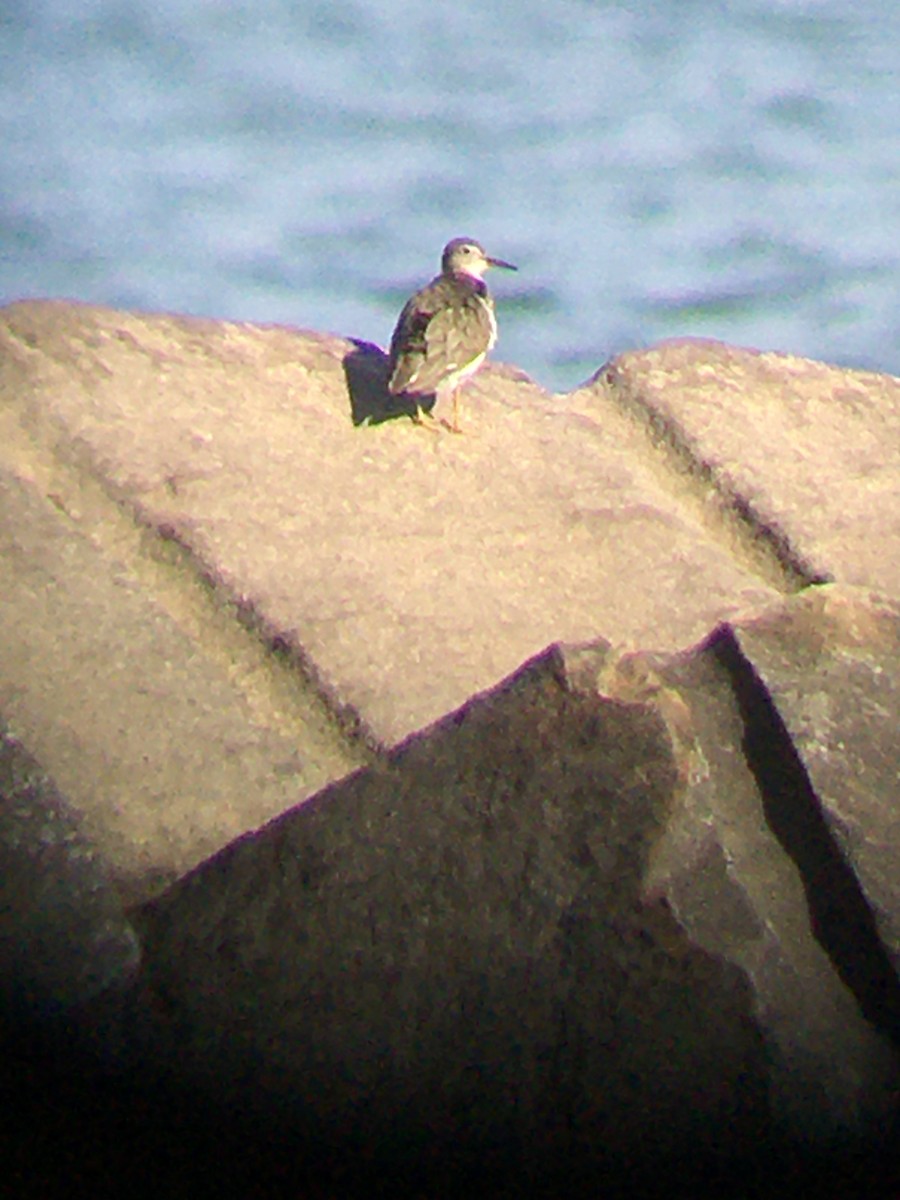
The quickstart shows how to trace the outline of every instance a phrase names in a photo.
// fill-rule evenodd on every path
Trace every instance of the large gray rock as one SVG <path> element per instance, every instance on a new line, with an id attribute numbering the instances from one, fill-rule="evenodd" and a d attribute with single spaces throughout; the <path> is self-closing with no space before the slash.
<path id="1" fill-rule="evenodd" d="M 554 640 L 579 641 L 601 635 L 616 643 L 673 648 L 695 641 L 723 615 L 774 598 L 784 576 L 709 523 L 698 499 L 663 470 L 642 429 L 609 404 L 589 418 L 506 369 L 494 368 L 480 375 L 468 400 L 469 434 L 437 436 L 402 419 L 383 421 L 385 358 L 378 349 L 300 331 L 131 314 L 61 303 L 26 303 L 6 308 L 0 321 L 0 540 L 0 708 L 87 823 L 130 899 L 148 896 L 228 841 L 372 758 L 367 747 L 387 747 L 485 690 Z"/>
<path id="2" fill-rule="evenodd" d="M 582 640 L 601 634 L 617 642 L 673 648 L 700 637 L 722 614 L 773 598 L 772 584 L 710 528 L 693 497 L 685 497 L 660 470 L 644 434 L 609 403 L 598 420 L 590 420 L 522 378 L 496 367 L 478 375 L 467 404 L 470 431 L 461 437 L 435 435 L 403 419 L 359 427 L 346 379 L 377 381 L 385 357 L 342 340 L 288 330 L 126 314 L 67 305 L 31 304 L 7 308 L 0 334 L 9 422 L 28 428 L 61 459 L 78 464 L 142 522 L 189 549 L 193 563 L 296 655 L 333 711 L 380 746 L 390 746 L 498 681 L 553 640 Z"/>
<path id="3" fill-rule="evenodd" d="M 175 1063 L 200 1094 L 289 1111 L 323 1143 L 340 1142 L 383 1168 L 396 1152 L 414 1162 L 422 1152 L 488 1167 L 496 1154 L 521 1156 L 522 1169 L 553 1154 L 600 1166 L 609 1157 L 674 1151 L 685 1143 L 731 1151 L 765 1130 L 768 1077 L 764 1039 L 753 1018 L 755 996 L 745 973 L 690 941 L 663 905 L 641 899 L 655 846 L 679 813 L 679 776 L 665 722 L 652 704 L 625 704 L 585 685 L 589 668 L 602 673 L 609 651 L 601 646 L 576 652 L 574 679 L 564 650 L 551 649 L 499 687 L 398 748 L 383 765 L 364 770 L 219 855 L 134 915 L 145 949 L 145 971 L 127 1019 L 142 1029 L 155 1061 Z"/>
<path id="4" fill-rule="evenodd" d="M 55 787 L 17 740 L 0 725 L 0 1029 L 4 1014 L 38 1014 L 52 1023 L 111 988 L 127 986 L 138 965 L 140 954 L 137 938 L 101 854 L 85 835 L 79 820 Z"/>
<path id="5" fill-rule="evenodd" d="M 12 941 L 47 936 L 50 968 L 26 975 L 31 996 L 83 1001 L 86 1036 L 114 1057 L 166 1070 L 176 1094 L 233 1105 L 374 1160 L 504 1162 L 562 1174 L 651 1154 L 746 1152 L 796 1138 L 822 1149 L 845 1137 L 871 1147 L 893 1113 L 898 1082 L 896 741 L 897 615 L 894 604 L 848 582 L 897 594 L 899 381 L 710 343 L 679 342 L 620 357 L 571 397 L 552 397 L 510 368 L 488 367 L 469 388 L 464 437 L 418 429 L 387 398 L 379 348 L 310 333 L 33 302 L 0 313 L 0 709 L 45 785 L 34 811 L 66 814 L 58 855 L 8 826 L 13 877 L 30 880 L 7 909 Z M 78 918 L 27 896 L 65 896 L 70 886 Z"/>
<path id="6" fill-rule="evenodd" d="M 786 570 L 803 582 L 829 579 L 898 591 L 900 587 L 900 380 L 891 376 L 850 370 L 781 353 L 762 353 L 701 339 L 677 339 L 649 349 L 624 354 L 600 370 L 581 403 L 592 397 L 599 405 L 610 394 L 648 426 L 676 463 L 710 484 L 722 514 L 770 545 Z"/>
<path id="7" fill-rule="evenodd" d="M 900 747 L 900 631 L 897 602 L 829 588 L 811 591 L 779 618 L 763 617 L 738 628 L 737 641 L 778 716 L 764 729 L 766 746 L 779 742 L 793 756 L 794 786 L 807 796 L 813 792 L 819 815 L 815 829 L 792 796 L 778 795 L 786 846 L 799 865 L 824 877 L 808 899 L 823 940 L 831 933 L 844 943 L 834 951 L 845 956 L 848 978 L 868 1016 L 900 1042 L 900 998 L 891 974 L 900 974 L 900 823 L 896 803 Z M 827 841 L 832 845 L 827 864 L 822 856 Z"/>
<path id="8" fill-rule="evenodd" d="M 26 479 L 0 468 L 0 710 L 78 815 L 79 829 L 104 857 L 125 901 L 145 899 L 251 826 L 256 827 L 368 757 L 347 743 L 307 691 L 293 690 L 260 649 L 256 652 L 197 586 L 143 552 L 117 512 L 72 520 Z M 282 695 L 289 711 L 282 717 Z"/>
<path id="9" fill-rule="evenodd" d="M 741 968 L 754 992 L 754 1017 L 766 1040 L 770 1104 L 777 1119 L 792 1127 L 811 1121 L 810 1134 L 842 1128 L 878 1128 L 895 1104 L 900 1033 L 900 983 L 873 914 L 867 870 L 870 856 L 897 863 L 900 836 L 886 832 L 883 812 L 889 804 L 883 778 L 858 779 L 853 792 L 858 810 L 871 814 L 872 840 L 862 836 L 855 861 L 829 818 L 829 796 L 818 791 L 824 777 L 804 765 L 805 752 L 838 736 L 829 716 L 848 705 L 841 731 L 843 761 L 900 764 L 900 735 L 895 721 L 857 722 L 849 716 L 854 705 L 870 705 L 898 683 L 899 608 L 864 592 L 827 586 L 810 590 L 771 610 L 719 628 L 699 650 L 661 665 L 656 685 L 679 696 L 678 728 L 688 781 L 681 814 L 660 840 L 646 886 L 663 897 L 691 942 Z M 862 670 L 851 695 L 845 674 L 848 624 L 854 627 L 851 653 Z M 791 737 L 799 700 L 806 713 L 804 740 L 798 745 Z"/>
<path id="10" fill-rule="evenodd" d="M 866 903 L 866 885 L 831 834 L 825 814 L 747 646 L 787 638 L 799 623 L 818 646 L 820 667 L 843 652 L 826 641 L 836 614 L 856 613 L 856 629 L 900 633 L 897 610 L 857 593 L 825 588 L 715 634 L 689 653 L 673 656 L 615 655 L 605 646 L 551 649 L 502 685 L 398 748 L 383 765 L 368 768 L 228 849 L 133 915 L 145 949 L 143 975 L 123 1020 L 141 1031 L 154 1060 L 174 1063 L 200 1094 L 285 1111 L 325 1144 L 338 1140 L 384 1167 L 396 1149 L 409 1164 L 426 1144 L 437 1157 L 489 1162 L 500 1146 L 537 1170 L 560 1156 L 584 1170 L 639 1156 L 741 1152 L 797 1139 L 822 1149 L 845 1137 L 870 1138 L 892 1118 L 900 1075 L 900 987 Z M 895 724 L 856 729 L 854 755 L 900 761 Z M 885 639 L 860 633 L 856 653 L 894 674 L 897 662 L 880 659 Z M 795 689 L 839 697 L 842 681 L 815 679 L 797 667 Z M 900 855 L 898 840 L 877 853 Z"/>

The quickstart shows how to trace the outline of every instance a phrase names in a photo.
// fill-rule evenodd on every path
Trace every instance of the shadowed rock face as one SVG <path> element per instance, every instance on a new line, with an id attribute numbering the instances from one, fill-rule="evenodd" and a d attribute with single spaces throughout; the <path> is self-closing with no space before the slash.
<path id="1" fill-rule="evenodd" d="M 665 1178 L 668 1192 L 738 1158 L 741 1172 L 787 1170 L 798 1144 L 841 1166 L 844 1143 L 882 1158 L 896 1114 L 900 1028 L 896 696 L 899 664 L 896 559 L 899 381 L 710 343 L 682 341 L 619 357 L 571 397 L 550 396 L 510 368 L 487 367 L 468 388 L 464 437 L 417 429 L 387 396 L 379 348 L 291 330 L 119 313 L 69 304 L 29 303 L 0 313 L 0 713 L 10 726 L 2 753 L 5 914 L 0 918 L 2 994 L 40 1022 L 9 1068 L 13 1107 L 34 1060 L 46 1072 L 28 1093 L 52 1163 L 59 1139 L 85 1146 L 94 1133 L 138 1155 L 181 1143 L 183 1159 L 234 1176 L 254 1162 L 245 1190 L 283 1169 L 296 1181 L 321 1158 L 349 1186 L 352 1163 L 399 1186 L 475 1191 L 529 1179 L 552 1193 Z M 69 1097 L 70 1123 L 44 1109 L 45 1090 Z M 140 1132 L 115 1114 L 142 1111 Z M 60 1067 L 60 1036 L 74 1069 Z"/>
<path id="2" fill-rule="evenodd" d="M 514 1137 L 537 1154 L 541 1145 L 601 1163 L 605 1152 L 673 1152 L 688 1141 L 698 1149 L 745 1150 L 759 1138 L 789 1131 L 816 1140 L 880 1125 L 891 1113 L 896 1084 L 900 988 L 876 929 L 864 884 L 841 853 L 790 739 L 780 731 L 777 704 L 739 648 L 760 631 L 751 624 L 718 630 L 707 643 L 681 657 L 612 659 L 606 650 L 551 651 L 504 685 L 401 747 L 385 764 L 362 772 L 221 854 L 135 916 L 148 956 L 141 1004 L 167 1015 L 151 1034 L 199 1083 L 245 1087 L 248 1079 L 342 1135 L 374 1148 L 396 1134 L 446 1150 L 467 1121 L 478 1156 Z M 809 596 L 762 620 L 773 631 L 804 616 L 813 628 L 849 606 L 896 631 L 897 614 L 838 597 Z M 869 730 L 869 752 L 897 752 L 894 728 Z"/>
<path id="3" fill-rule="evenodd" d="M 714 1122 L 759 1130 L 766 1109 L 763 1043 L 750 1018 L 752 995 L 742 974 L 689 943 L 658 899 L 646 909 L 640 893 L 653 847 L 672 818 L 677 775 L 665 726 L 652 707 L 623 705 L 571 687 L 564 654 L 553 650 L 498 689 L 399 748 L 383 766 L 365 770 L 224 852 L 135 916 L 149 957 L 141 1003 L 167 1015 L 153 1026 L 158 1056 L 174 1055 L 202 1089 L 214 1063 L 217 1086 L 243 1087 L 248 1079 L 316 1122 L 321 1139 L 340 1137 L 376 1155 L 378 1146 L 420 1147 L 479 1161 L 515 1144 L 526 1159 L 539 1143 L 565 1153 L 679 1146 L 684 1137 L 709 1139 Z M 693 1100 L 685 1105 L 684 1080 L 690 1076 Z"/>

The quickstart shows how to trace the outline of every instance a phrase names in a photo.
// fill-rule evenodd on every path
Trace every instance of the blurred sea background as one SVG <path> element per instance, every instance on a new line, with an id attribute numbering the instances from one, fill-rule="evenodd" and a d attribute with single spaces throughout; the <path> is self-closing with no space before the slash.
<path id="1" fill-rule="evenodd" d="M 677 335 L 701 335 L 900 374 L 900 10 L 891 0 L 635 0 L 629 4 L 581 0 L 384 0 L 247 0 L 0 0 L 0 303 L 31 296 L 68 297 L 116 306 L 294 325 L 386 344 L 403 300 L 436 272 L 442 243 L 458 233 L 477 237 L 491 253 L 519 264 L 519 274 L 493 273 L 501 332 L 494 358 L 520 366 L 546 387 L 568 391 L 615 353 Z"/>

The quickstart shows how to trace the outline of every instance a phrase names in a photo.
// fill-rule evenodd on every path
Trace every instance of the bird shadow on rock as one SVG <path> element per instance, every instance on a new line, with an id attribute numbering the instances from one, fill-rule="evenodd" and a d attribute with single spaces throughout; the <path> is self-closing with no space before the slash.
<path id="1" fill-rule="evenodd" d="M 353 426 L 378 424 L 401 417 L 414 417 L 416 413 L 416 400 L 426 412 L 434 405 L 434 397 L 412 397 L 404 395 L 394 396 L 388 390 L 389 358 L 379 346 L 352 338 L 353 349 L 344 356 L 343 365 L 350 401 Z"/>

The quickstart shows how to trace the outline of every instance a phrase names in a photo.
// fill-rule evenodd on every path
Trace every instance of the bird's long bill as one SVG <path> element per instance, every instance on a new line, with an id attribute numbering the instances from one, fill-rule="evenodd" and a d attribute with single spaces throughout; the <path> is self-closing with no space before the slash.
<path id="1" fill-rule="evenodd" d="M 515 271 L 518 269 L 516 266 L 506 261 L 491 257 L 487 258 L 488 263 L 492 266 Z"/>

